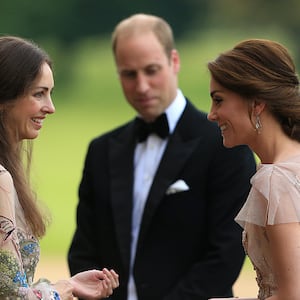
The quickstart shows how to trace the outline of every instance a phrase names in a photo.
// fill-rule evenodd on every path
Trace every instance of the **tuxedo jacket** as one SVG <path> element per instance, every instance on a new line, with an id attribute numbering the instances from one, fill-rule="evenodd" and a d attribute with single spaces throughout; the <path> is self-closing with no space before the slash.
<path id="1" fill-rule="evenodd" d="M 223 145 L 220 131 L 215 124 L 207 120 L 206 114 L 198 110 L 188 101 L 184 111 L 169 139 L 149 192 L 142 218 L 133 271 L 139 300 L 202 300 L 218 296 L 232 296 L 232 286 L 239 274 L 245 257 L 241 242 L 241 228 L 235 223 L 234 218 L 245 201 L 250 188 L 250 177 L 255 173 L 255 162 L 252 152 L 244 145 L 227 150 Z M 133 200 L 134 154 L 136 143 L 134 132 L 134 120 L 93 140 L 89 145 L 79 190 L 79 201 L 77 209 L 77 226 L 68 255 L 69 266 L 72 275 L 84 270 L 91 269 L 113 268 L 120 276 L 120 285 L 110 298 L 116 300 L 126 300 L 131 248 L 131 224 Z M 176 180 L 183 180 L 188 186 L 187 190 L 169 194 L 167 190 Z"/>

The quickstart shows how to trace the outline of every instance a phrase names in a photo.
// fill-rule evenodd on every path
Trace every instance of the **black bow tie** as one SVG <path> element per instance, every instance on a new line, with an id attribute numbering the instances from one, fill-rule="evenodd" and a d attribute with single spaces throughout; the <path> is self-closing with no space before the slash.
<path id="1" fill-rule="evenodd" d="M 138 139 L 138 142 L 144 142 L 151 133 L 158 135 L 162 139 L 166 138 L 169 134 L 169 129 L 167 117 L 165 113 L 164 113 L 158 117 L 154 122 L 147 123 L 142 119 L 138 117 L 136 118 L 135 123 L 136 134 Z"/>

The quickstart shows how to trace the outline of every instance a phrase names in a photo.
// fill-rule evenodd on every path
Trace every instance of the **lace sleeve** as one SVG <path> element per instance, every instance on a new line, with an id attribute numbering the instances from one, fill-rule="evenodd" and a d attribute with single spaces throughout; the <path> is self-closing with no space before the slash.
<path id="1" fill-rule="evenodd" d="M 58 294 L 53 288 L 50 282 L 46 280 L 41 280 L 34 284 L 32 284 L 33 275 L 38 261 L 39 251 L 38 241 L 29 233 L 18 227 L 15 212 L 16 203 L 17 199 L 11 176 L 7 171 L 0 169 L 0 275 L 0 298 L 11 299 L 19 299 L 34 300 L 38 299 L 49 300 L 59 300 L 60 298 Z"/>
<path id="2" fill-rule="evenodd" d="M 236 218 L 237 222 L 244 227 L 245 222 L 252 223 L 261 226 L 272 225 L 284 223 L 300 222 L 300 182 L 298 174 L 299 170 L 295 170 L 285 164 L 281 164 L 279 165 L 272 165 L 265 167 L 258 171 L 251 180 L 252 188 L 245 204 Z"/>

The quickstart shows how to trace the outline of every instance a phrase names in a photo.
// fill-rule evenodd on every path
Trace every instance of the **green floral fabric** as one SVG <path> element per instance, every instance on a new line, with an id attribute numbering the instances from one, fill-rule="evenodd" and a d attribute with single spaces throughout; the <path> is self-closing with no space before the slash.
<path id="1" fill-rule="evenodd" d="M 39 260 L 40 249 L 38 240 L 32 235 L 26 224 L 22 208 L 19 202 L 10 174 L 0 166 L 0 275 L 0 299 L 43 300 L 59 300 L 60 298 L 49 281 L 42 279 L 34 283 L 34 275 L 37 264 Z"/>

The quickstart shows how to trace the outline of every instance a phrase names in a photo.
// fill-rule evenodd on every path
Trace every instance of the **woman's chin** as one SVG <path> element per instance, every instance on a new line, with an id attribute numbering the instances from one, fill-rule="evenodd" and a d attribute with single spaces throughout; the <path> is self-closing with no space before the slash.
<path id="1" fill-rule="evenodd" d="M 25 139 L 30 140 L 36 139 L 39 135 L 39 131 L 33 131 L 35 132 L 31 132 L 26 135 L 27 136 L 23 138 Z"/>
<path id="2" fill-rule="evenodd" d="M 232 148 L 239 145 L 239 144 L 231 142 L 227 140 L 226 141 L 223 137 L 223 143 L 224 147 L 228 148 Z"/>

